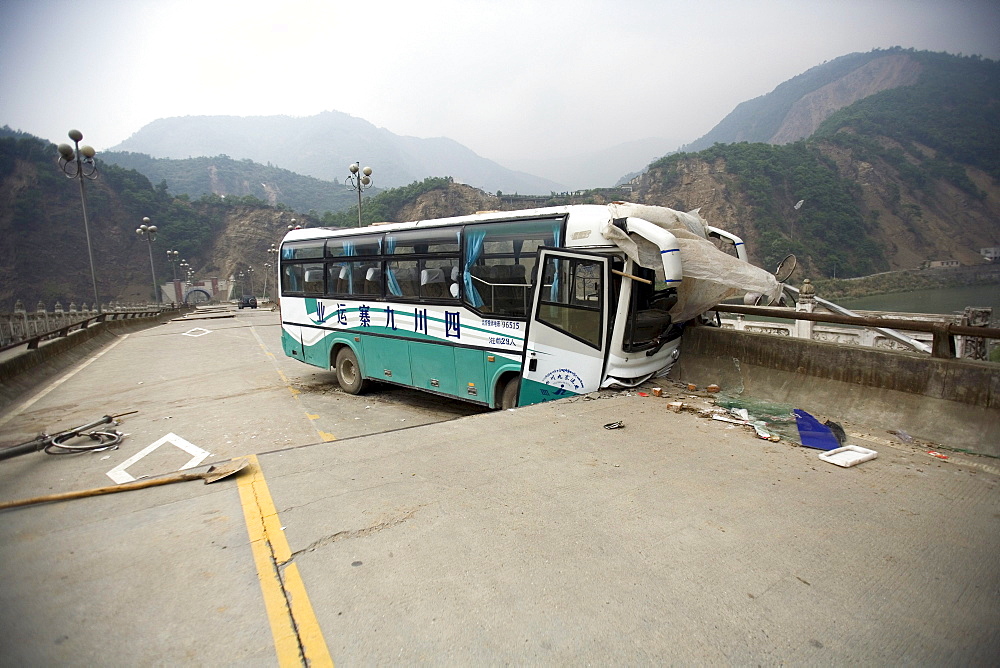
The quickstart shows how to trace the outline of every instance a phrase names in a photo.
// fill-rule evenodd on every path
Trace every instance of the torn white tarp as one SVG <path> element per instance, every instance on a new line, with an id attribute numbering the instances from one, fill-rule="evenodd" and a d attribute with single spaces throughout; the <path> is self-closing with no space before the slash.
<path id="1" fill-rule="evenodd" d="M 648 240 L 636 234 L 629 234 L 612 224 L 612 220 L 631 217 L 642 219 L 669 231 L 677 238 L 683 269 L 683 280 L 678 290 L 678 302 L 670 311 L 674 322 L 684 322 L 702 313 L 723 301 L 750 292 L 768 295 L 774 301 L 781 296 L 781 285 L 771 273 L 747 263 L 718 249 L 707 237 L 706 223 L 696 210 L 686 213 L 663 207 L 624 203 L 608 204 L 611 219 L 602 231 L 604 237 L 622 249 L 629 257 L 642 266 L 654 269 L 661 267 L 661 250 Z"/>

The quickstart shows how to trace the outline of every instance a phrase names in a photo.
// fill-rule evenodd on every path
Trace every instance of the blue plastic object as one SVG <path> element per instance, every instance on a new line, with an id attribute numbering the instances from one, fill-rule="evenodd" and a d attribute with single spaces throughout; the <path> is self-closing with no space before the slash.
<path id="1" fill-rule="evenodd" d="M 821 423 L 812 415 L 800 409 L 793 409 L 800 438 L 801 444 L 806 447 L 827 451 L 841 447 L 840 443 L 829 427 Z"/>

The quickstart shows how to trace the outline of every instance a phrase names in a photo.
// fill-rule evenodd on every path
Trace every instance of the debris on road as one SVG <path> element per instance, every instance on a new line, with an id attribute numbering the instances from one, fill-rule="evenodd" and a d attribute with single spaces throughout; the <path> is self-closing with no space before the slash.
<path id="1" fill-rule="evenodd" d="M 832 464 L 846 468 L 854 466 L 863 462 L 877 458 L 877 452 L 860 446 L 852 445 L 841 447 L 818 454 L 819 458 Z"/>
<path id="2" fill-rule="evenodd" d="M 793 413 L 795 414 L 801 444 L 806 447 L 828 451 L 839 448 L 841 444 L 829 426 L 822 423 L 809 413 L 801 409 L 794 409 Z"/>
<path id="3" fill-rule="evenodd" d="M 912 443 L 914 438 L 905 431 L 900 429 L 901 430 L 888 430 L 888 433 L 895 435 L 904 443 Z"/>

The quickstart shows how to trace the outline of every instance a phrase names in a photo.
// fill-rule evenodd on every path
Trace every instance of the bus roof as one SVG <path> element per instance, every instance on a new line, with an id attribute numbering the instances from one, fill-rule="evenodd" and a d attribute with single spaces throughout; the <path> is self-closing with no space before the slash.
<path id="1" fill-rule="evenodd" d="M 610 220 L 610 213 L 607 205 L 589 204 L 585 205 L 570 205 L 510 211 L 498 211 L 451 217 L 398 223 L 379 223 L 359 228 L 314 227 L 291 230 L 285 235 L 283 242 L 365 234 L 380 233 L 423 228 L 500 221 L 511 221 L 570 215 L 571 224 L 574 229 L 591 228 L 599 231 L 602 226 Z"/>

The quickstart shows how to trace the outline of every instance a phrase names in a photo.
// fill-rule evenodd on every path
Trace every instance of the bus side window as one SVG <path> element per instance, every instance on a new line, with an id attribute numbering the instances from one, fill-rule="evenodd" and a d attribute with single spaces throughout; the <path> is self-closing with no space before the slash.
<path id="1" fill-rule="evenodd" d="M 291 293 L 303 291 L 303 268 L 301 264 L 284 264 L 282 274 L 282 291 Z"/>
<path id="2" fill-rule="evenodd" d="M 457 280 L 461 250 L 460 239 L 461 228 L 435 229 L 410 230 L 386 234 L 386 295 L 406 300 L 454 301 L 455 297 L 450 283 Z"/>
<path id="3" fill-rule="evenodd" d="M 302 271 L 303 283 L 303 292 L 308 295 L 321 295 L 325 293 L 324 269 L 323 264 L 306 264 L 300 266 Z"/>
<path id="4" fill-rule="evenodd" d="M 464 269 L 462 273 L 465 301 L 481 312 L 503 317 L 522 318 L 527 316 L 532 288 L 531 279 L 535 273 L 535 259 L 540 246 L 558 246 L 564 217 L 472 225 L 465 227 Z"/>

